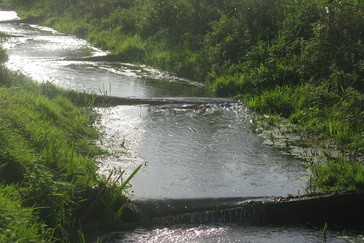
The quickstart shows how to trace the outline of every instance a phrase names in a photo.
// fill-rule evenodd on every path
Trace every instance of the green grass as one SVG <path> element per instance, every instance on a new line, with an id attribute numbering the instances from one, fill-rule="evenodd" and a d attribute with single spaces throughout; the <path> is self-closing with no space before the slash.
<path id="1" fill-rule="evenodd" d="M 312 172 L 312 176 L 306 189 L 307 192 L 324 191 L 334 192 L 345 191 L 364 191 L 364 168 L 362 164 L 358 162 L 353 161 L 349 161 L 343 156 L 336 159 L 332 159 L 324 160 L 323 158 L 316 163 L 311 162 L 307 162 L 309 167 Z"/>
<path id="2" fill-rule="evenodd" d="M 29 208 L 22 206 L 22 201 L 16 194 L 16 188 L 13 186 L 0 186 L 0 242 L 48 242 L 51 237 L 51 233 L 39 219 L 36 214 L 34 208 Z"/>

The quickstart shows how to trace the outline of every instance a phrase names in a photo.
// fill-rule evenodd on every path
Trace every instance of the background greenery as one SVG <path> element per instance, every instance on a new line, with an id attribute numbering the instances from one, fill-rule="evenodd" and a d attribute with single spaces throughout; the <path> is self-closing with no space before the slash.
<path id="1" fill-rule="evenodd" d="M 211 1 L 201 0 L 106 0 L 100 1 L 78 0 L 14 0 L 21 16 L 27 18 L 35 18 L 66 33 L 72 33 L 85 38 L 100 47 L 110 50 L 121 58 L 133 62 L 144 62 L 160 68 L 175 72 L 180 75 L 202 81 L 209 81 L 215 90 L 224 95 L 234 95 L 254 91 L 258 92 L 261 88 L 307 83 L 317 86 L 327 82 L 340 89 L 340 85 L 345 89 L 349 86 L 362 91 L 364 87 L 362 80 L 363 72 L 363 1 L 352 0 L 340 1 L 313 0 L 309 1 L 299 0 L 268 0 L 262 1 L 244 0 Z"/>

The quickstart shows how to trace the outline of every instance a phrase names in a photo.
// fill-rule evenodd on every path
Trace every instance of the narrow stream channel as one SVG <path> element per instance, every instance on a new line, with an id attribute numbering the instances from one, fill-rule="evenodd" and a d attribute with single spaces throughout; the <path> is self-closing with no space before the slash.
<path id="1" fill-rule="evenodd" d="M 99 145 L 111 151 L 113 156 L 100 158 L 100 173 L 108 174 L 112 170 L 125 170 L 128 176 L 139 164 L 144 165 L 132 181 L 131 196 L 134 200 L 167 199 L 226 198 L 231 197 L 259 197 L 282 196 L 302 192 L 307 180 L 307 169 L 303 161 L 292 156 L 282 154 L 276 148 L 264 145 L 263 138 L 250 130 L 250 114 L 242 105 L 235 103 L 224 104 L 200 84 L 178 78 L 148 67 L 116 62 L 82 61 L 83 57 L 102 56 L 108 54 L 91 46 L 83 40 L 59 33 L 49 28 L 17 22 L 0 22 L 0 31 L 11 36 L 3 45 L 10 57 L 6 65 L 11 70 L 19 71 L 39 82 L 51 81 L 63 88 L 121 97 L 144 98 L 166 97 L 181 100 L 193 97 L 205 97 L 212 98 L 210 104 L 180 104 L 123 106 L 95 108 L 101 116 L 95 125 L 105 134 Z M 256 227 L 225 222 L 212 224 L 187 224 L 167 226 L 160 224 L 150 229 L 139 229 L 143 233 L 128 232 L 130 233 L 116 232 L 104 236 L 104 242 L 272 242 L 323 242 L 322 230 L 303 227 Z M 363 237 L 343 232 L 330 231 L 327 235 L 327 242 L 344 242 L 361 239 Z M 0 21 L 17 18 L 16 13 L 12 12 L 0 11 Z"/>

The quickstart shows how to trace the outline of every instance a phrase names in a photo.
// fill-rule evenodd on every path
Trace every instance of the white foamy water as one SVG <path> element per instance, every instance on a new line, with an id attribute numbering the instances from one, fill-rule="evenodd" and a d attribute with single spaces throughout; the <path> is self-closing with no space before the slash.
<path id="1" fill-rule="evenodd" d="M 12 11 L 0 11 L 0 21 L 5 21 L 19 19 L 19 18 L 16 12 Z"/>

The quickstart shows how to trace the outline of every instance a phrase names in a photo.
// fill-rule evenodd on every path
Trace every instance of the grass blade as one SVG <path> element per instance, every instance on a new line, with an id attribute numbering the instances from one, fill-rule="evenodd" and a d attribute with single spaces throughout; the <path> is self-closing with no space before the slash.
<path id="1" fill-rule="evenodd" d="M 140 169 L 142 166 L 142 164 L 138 166 L 131 174 L 126 180 L 119 188 L 116 193 L 115 193 L 113 198 L 111 202 L 113 204 L 120 195 L 121 195 L 122 191 L 129 182 L 135 175 Z"/>

